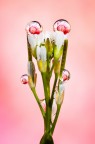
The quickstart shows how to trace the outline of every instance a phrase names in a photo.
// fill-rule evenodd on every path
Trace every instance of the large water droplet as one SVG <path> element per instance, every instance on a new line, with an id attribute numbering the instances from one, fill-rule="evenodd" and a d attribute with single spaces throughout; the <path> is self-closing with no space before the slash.
<path id="1" fill-rule="evenodd" d="M 21 83 L 23 84 L 27 84 L 28 82 L 28 76 L 29 75 L 25 74 L 21 76 Z"/>
<path id="2" fill-rule="evenodd" d="M 27 23 L 26 30 L 27 32 L 33 34 L 40 34 L 41 33 L 43 29 L 41 24 L 37 21 L 31 21 L 28 25 Z"/>
<path id="3" fill-rule="evenodd" d="M 56 21 L 53 26 L 53 30 L 56 31 L 61 31 L 65 34 L 69 33 L 71 29 L 71 27 L 68 21 L 63 19 L 60 19 Z"/>
<path id="4" fill-rule="evenodd" d="M 68 70 L 64 69 L 62 73 L 62 80 L 63 82 L 69 80 L 70 78 L 70 72 Z"/>

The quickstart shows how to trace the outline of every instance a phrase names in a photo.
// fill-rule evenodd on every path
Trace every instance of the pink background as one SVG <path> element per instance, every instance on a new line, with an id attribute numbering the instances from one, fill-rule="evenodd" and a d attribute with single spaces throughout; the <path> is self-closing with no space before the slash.
<path id="1" fill-rule="evenodd" d="M 25 27 L 28 22 L 32 20 L 38 20 L 43 26 L 45 30 L 52 30 L 52 26 L 55 21 L 60 18 L 67 19 L 70 23 L 72 27 L 72 30 L 69 37 L 69 45 L 67 61 L 66 67 L 71 73 L 71 78 L 66 87 L 64 103 L 62 107 L 59 119 L 55 130 L 54 135 L 55 144 L 95 144 L 95 83 L 95 46 L 95 35 L 94 37 L 95 29 L 95 1 L 93 0 L 42 0 L 1 0 L 0 3 L 0 144 L 38 144 L 41 137 L 43 133 L 43 123 L 41 115 L 39 109 L 33 96 L 28 86 L 29 85 L 22 85 L 20 82 L 20 78 L 22 74 L 27 73 L 27 55 L 26 38 Z M 38 74 L 38 80 L 37 89 L 41 98 L 43 95 L 40 74 Z"/>

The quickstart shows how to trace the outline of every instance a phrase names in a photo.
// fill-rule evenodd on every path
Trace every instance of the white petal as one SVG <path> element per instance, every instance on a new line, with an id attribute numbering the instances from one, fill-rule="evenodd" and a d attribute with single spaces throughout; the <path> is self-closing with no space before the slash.
<path id="1" fill-rule="evenodd" d="M 33 49 L 34 49 L 37 44 L 37 39 L 35 35 L 29 34 L 28 37 L 29 44 L 30 44 Z"/>
<path id="2" fill-rule="evenodd" d="M 41 54 L 41 49 L 38 45 L 36 49 L 37 60 L 39 61 L 41 59 L 40 52 Z"/>
<path id="3" fill-rule="evenodd" d="M 50 32 L 46 31 L 44 35 L 45 40 L 48 38 L 50 38 Z"/>
<path id="4" fill-rule="evenodd" d="M 64 43 L 65 37 L 63 33 L 64 32 L 58 31 L 57 31 L 53 33 L 55 43 L 59 49 L 60 47 L 61 49 L 61 47 Z"/>
<path id="5" fill-rule="evenodd" d="M 42 61 L 46 61 L 47 57 L 46 49 L 45 46 L 41 46 L 41 52 L 40 50 L 41 59 Z"/>
<path id="6" fill-rule="evenodd" d="M 44 33 L 42 32 L 38 35 L 37 36 L 37 45 L 41 46 L 39 45 L 43 43 L 44 43 Z"/>

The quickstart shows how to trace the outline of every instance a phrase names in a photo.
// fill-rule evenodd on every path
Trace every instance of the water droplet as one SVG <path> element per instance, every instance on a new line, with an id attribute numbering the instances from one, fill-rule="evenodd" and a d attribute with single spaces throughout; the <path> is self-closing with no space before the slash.
<path id="1" fill-rule="evenodd" d="M 33 34 L 40 34 L 41 33 L 43 29 L 41 25 L 38 21 L 31 21 L 28 25 L 27 23 L 26 30 L 27 32 Z"/>
<path id="2" fill-rule="evenodd" d="M 62 78 L 63 82 L 69 80 L 70 78 L 70 72 L 68 70 L 64 69 L 64 71 L 62 73 Z"/>
<path id="3" fill-rule="evenodd" d="M 67 21 L 63 19 L 60 19 L 56 21 L 53 26 L 53 30 L 56 31 L 61 31 L 65 34 L 69 33 L 71 29 L 71 27 L 68 21 Z"/>
<path id="4" fill-rule="evenodd" d="M 23 84 L 27 84 L 28 82 L 28 76 L 29 75 L 25 74 L 21 76 L 21 83 Z"/>

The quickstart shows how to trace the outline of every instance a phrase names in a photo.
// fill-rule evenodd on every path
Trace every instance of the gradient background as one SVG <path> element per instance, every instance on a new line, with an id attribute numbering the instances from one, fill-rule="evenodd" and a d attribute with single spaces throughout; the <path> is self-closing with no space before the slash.
<path id="1" fill-rule="evenodd" d="M 55 144 L 95 144 L 95 80 L 95 18 L 95 0 L 44 0 L 1 0 L 0 3 L 0 144 L 38 144 L 41 137 L 43 133 L 43 121 L 37 104 L 28 86 L 29 85 L 22 85 L 20 82 L 20 78 L 22 74 L 27 73 L 27 53 L 26 38 L 25 27 L 28 22 L 32 20 L 38 20 L 43 26 L 45 30 L 52 30 L 52 26 L 55 21 L 60 18 L 63 18 L 69 21 L 72 27 L 72 29 L 69 38 L 69 46 L 67 60 L 66 68 L 71 72 L 71 78 L 66 87 L 64 103 L 62 107 L 59 119 L 55 130 L 54 135 Z M 37 89 L 41 97 L 43 97 L 43 93 L 42 88 L 40 74 L 38 74 L 38 78 Z"/>

